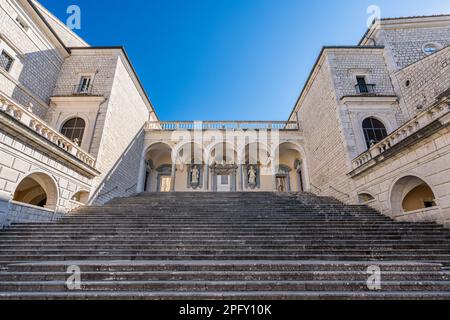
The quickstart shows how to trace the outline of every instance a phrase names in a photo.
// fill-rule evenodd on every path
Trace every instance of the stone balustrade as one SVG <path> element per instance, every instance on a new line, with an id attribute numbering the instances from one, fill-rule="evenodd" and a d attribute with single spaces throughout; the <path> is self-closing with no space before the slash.
<path id="1" fill-rule="evenodd" d="M 277 121 L 205 121 L 201 122 L 181 121 L 173 121 L 169 122 L 148 122 L 145 130 L 168 130 L 166 131 L 175 130 L 286 130 L 299 131 L 300 127 L 297 122 Z"/>
<path id="2" fill-rule="evenodd" d="M 444 115 L 450 112 L 450 106 L 445 102 L 440 102 L 421 113 L 411 120 L 403 125 L 391 134 L 385 139 L 374 145 L 368 150 L 360 155 L 352 161 L 353 169 L 357 169 L 369 162 L 373 159 L 381 155 L 390 149 L 415 133 L 429 125 L 436 120 L 440 118 Z"/>
<path id="3" fill-rule="evenodd" d="M 96 159 L 86 152 L 82 150 L 79 146 L 63 135 L 49 126 L 42 120 L 24 107 L 18 104 L 3 94 L 0 94 L 0 111 L 7 113 L 12 117 L 52 143 L 65 151 L 71 154 L 84 163 L 93 168 L 95 167 Z"/>

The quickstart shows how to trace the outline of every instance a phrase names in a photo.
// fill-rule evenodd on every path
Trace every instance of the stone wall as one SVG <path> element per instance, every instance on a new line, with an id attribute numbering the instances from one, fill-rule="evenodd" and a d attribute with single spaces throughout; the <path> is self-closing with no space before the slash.
<path id="1" fill-rule="evenodd" d="M 341 101 L 344 96 L 351 97 L 359 96 L 355 88 L 357 76 L 365 76 L 367 84 L 374 84 L 376 96 L 396 96 L 385 61 L 382 49 L 355 48 L 353 49 L 337 49 L 332 51 L 328 54 L 330 67 L 339 105 L 340 119 L 342 128 L 342 132 L 345 137 L 347 152 L 352 159 L 367 149 L 365 139 L 362 132 L 362 121 L 368 117 L 375 117 L 384 123 L 389 132 L 394 131 L 403 120 L 405 118 L 398 104 L 392 104 L 392 102 L 383 103 L 381 101 L 374 102 L 374 97 L 361 97 L 359 104 L 354 102 L 352 108 Z"/>
<path id="2" fill-rule="evenodd" d="M 77 50 L 72 52 L 72 55 L 65 60 L 55 88 L 53 96 L 70 96 L 74 93 L 75 87 L 79 85 L 81 76 L 85 75 L 89 75 L 93 77 L 92 88 L 92 94 L 108 98 L 111 94 L 114 79 L 118 62 L 118 52 L 110 50 L 101 50 L 100 52 L 96 50 Z M 98 154 L 104 131 L 105 120 L 108 113 L 108 103 L 103 103 L 100 108 L 96 107 L 92 112 L 97 114 L 95 121 L 93 133 L 93 137 L 85 137 L 92 142 L 86 151 L 96 157 Z M 57 110 L 52 108 L 47 118 L 48 122 L 56 123 L 58 119 L 51 119 L 57 114 Z"/>
<path id="3" fill-rule="evenodd" d="M 436 101 L 436 97 L 443 93 L 446 90 L 450 88 L 450 46 L 416 63 L 397 72 L 393 75 L 396 79 L 399 86 L 400 94 L 402 101 L 406 106 L 409 118 L 412 118 L 420 112 L 432 105 Z M 409 86 L 407 84 L 408 80 Z"/>
<path id="4" fill-rule="evenodd" d="M 68 47 L 85 47 L 89 45 L 76 34 L 72 31 L 64 24 L 45 8 L 41 5 L 35 1 L 33 1 L 35 5 L 55 32 L 56 32 L 58 36 L 64 44 Z"/>
<path id="5" fill-rule="evenodd" d="M 10 213 L 9 201 L 12 200 L 16 189 L 22 180 L 33 173 L 43 173 L 52 179 L 56 185 L 59 194 L 56 212 L 67 212 L 70 208 L 70 200 L 73 195 L 80 191 L 90 191 L 90 180 L 74 170 L 69 168 L 66 164 L 55 159 L 45 151 L 33 147 L 20 138 L 12 136 L 0 129 L 0 213 L 9 217 Z M 18 214 L 25 214 L 27 210 L 22 208 L 14 214 L 16 214 L 15 220 L 18 220 Z M 30 210 L 29 217 L 36 215 L 36 210 Z"/>
<path id="6" fill-rule="evenodd" d="M 450 169 L 449 165 L 450 161 L 450 130 L 447 126 L 447 129 L 443 129 L 435 134 L 400 152 L 393 157 L 379 164 L 375 167 L 354 178 L 357 193 L 367 193 L 373 196 L 376 200 L 370 204 L 385 214 L 403 221 L 436 221 L 443 223 L 450 221 Z M 412 176 L 420 178 L 430 186 L 436 196 L 439 207 L 438 209 L 420 210 L 416 212 L 407 213 L 399 212 L 393 212 L 391 198 L 391 194 L 394 183 L 403 177 Z"/>
<path id="7" fill-rule="evenodd" d="M 46 114 L 48 106 L 49 98 L 54 88 L 64 58 L 51 41 L 46 38 L 41 31 L 34 28 L 34 22 L 28 17 L 20 13 L 20 8 L 16 1 L 4 0 L 0 0 L 0 49 L 8 52 L 15 60 L 11 70 L 8 74 L 5 70 L 0 70 L 0 87 L 3 92 L 20 103 L 28 107 L 31 103 L 33 106 L 33 111 L 43 119 Z M 30 29 L 24 30 L 16 20 L 18 15 L 28 23 Z"/>
<path id="8" fill-rule="evenodd" d="M 100 194 L 107 192 L 116 187 L 120 190 L 128 190 L 135 193 L 141 157 L 143 150 L 143 138 L 140 133 L 146 123 L 149 119 L 149 112 L 146 102 L 136 86 L 132 75 L 121 57 L 118 60 L 112 88 L 107 107 L 107 112 L 101 138 L 97 161 L 97 168 L 101 171 L 101 175 L 94 180 L 94 184 L 100 188 L 96 194 Z M 110 193 L 111 196 L 120 193 Z"/>
<path id="9" fill-rule="evenodd" d="M 397 69 L 402 69 L 428 56 L 423 52 L 423 46 L 428 43 L 435 43 L 442 47 L 450 46 L 450 20 L 447 25 L 438 27 L 431 25 L 427 27 L 426 25 L 420 26 L 420 22 L 416 20 L 417 27 L 400 27 L 390 27 L 386 26 L 383 31 L 378 40 L 380 44 L 386 45 L 387 48 L 392 56 Z"/>
<path id="10" fill-rule="evenodd" d="M 16 202 L 12 201 L 7 204 L 8 213 L 2 215 L 0 212 L 0 229 L 8 226 L 14 223 L 24 223 L 45 222 L 49 222 L 56 221 L 62 218 L 63 214 L 54 211 Z"/>
<path id="11" fill-rule="evenodd" d="M 340 113 L 333 81 L 329 59 L 327 55 L 318 65 L 316 71 L 308 85 L 298 113 L 298 116 L 302 124 L 307 158 L 309 178 L 311 185 L 311 191 L 322 195 L 333 196 L 342 200 L 348 200 L 344 194 L 349 194 L 352 189 L 352 184 L 350 179 L 346 175 L 349 170 L 349 160 L 340 119 Z"/>
<path id="12" fill-rule="evenodd" d="M 111 170 L 109 175 L 105 178 L 101 184 L 93 194 L 93 204 L 103 204 L 117 197 L 125 197 L 136 193 L 136 190 L 139 173 L 140 160 L 142 155 L 144 142 L 144 132 L 140 131 L 136 137 L 131 142 L 127 150 L 125 150 L 120 158 Z"/>
<path id="13" fill-rule="evenodd" d="M 367 84 L 375 84 L 375 93 L 381 95 L 395 95 L 395 94 L 385 62 L 383 54 L 383 49 L 374 49 L 362 48 L 360 49 L 341 49 L 332 51 L 328 55 L 335 88 L 338 98 L 351 95 L 356 95 L 357 93 L 355 86 L 357 83 L 356 76 L 365 76 Z"/>

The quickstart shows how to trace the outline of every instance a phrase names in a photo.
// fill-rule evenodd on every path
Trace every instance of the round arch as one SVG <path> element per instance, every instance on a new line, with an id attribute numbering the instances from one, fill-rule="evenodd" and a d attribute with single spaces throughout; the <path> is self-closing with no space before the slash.
<path id="1" fill-rule="evenodd" d="M 392 184 L 390 192 L 390 202 L 393 214 L 396 214 L 418 210 L 433 207 L 437 207 L 438 203 L 435 194 L 436 194 L 431 185 L 423 178 L 413 174 L 409 175 L 405 175 L 399 178 Z"/>
<path id="2" fill-rule="evenodd" d="M 360 127 L 361 128 L 365 144 L 369 149 L 373 143 L 377 143 L 385 139 L 388 135 L 390 131 L 390 126 L 389 122 L 381 118 L 376 115 L 369 115 L 371 116 L 366 116 L 361 120 Z"/>
<path id="3" fill-rule="evenodd" d="M 77 192 L 76 192 L 72 195 L 71 200 L 79 203 L 87 205 L 89 201 L 90 192 L 85 190 L 81 190 Z"/>
<path id="4" fill-rule="evenodd" d="M 298 143 L 294 141 L 281 141 L 278 145 L 274 146 L 271 153 L 272 157 L 273 169 L 276 175 L 279 166 L 284 164 L 291 168 L 293 172 L 296 172 L 297 176 L 294 180 L 298 180 L 298 189 L 302 189 L 306 192 L 310 190 L 310 184 L 308 164 L 305 151 L 303 147 Z M 291 163 L 282 163 L 280 155 L 284 146 L 298 153 L 299 157 L 298 159 Z"/>
<path id="5" fill-rule="evenodd" d="M 363 192 L 358 192 L 358 200 L 360 204 L 363 204 L 376 200 L 375 198 L 370 192 L 362 191 Z"/>
<path id="6" fill-rule="evenodd" d="M 235 162 L 239 161 L 238 155 L 239 155 L 238 151 L 236 147 L 236 146 L 229 142 L 225 141 L 220 141 L 222 142 L 215 142 L 209 145 L 205 148 L 205 158 L 207 162 L 210 166 L 212 164 L 216 161 L 216 157 L 221 155 L 222 156 L 228 160 L 234 161 Z M 220 151 L 219 155 L 215 154 L 214 155 L 212 154 L 219 150 Z M 221 151 L 219 146 L 223 146 Z M 232 158 L 230 158 L 230 153 L 232 154 Z"/>
<path id="7" fill-rule="evenodd" d="M 58 187 L 55 179 L 47 173 L 39 172 L 35 172 L 28 175 L 19 181 L 16 186 L 13 197 L 13 201 L 32 205 L 47 208 L 52 210 L 56 210 L 58 205 L 59 193 Z"/>
<path id="8" fill-rule="evenodd" d="M 173 181 L 168 181 L 170 178 L 166 171 L 162 172 L 157 171 L 161 167 L 168 167 L 172 168 L 174 164 L 174 148 L 166 142 L 154 142 L 145 148 L 141 164 L 141 168 L 137 188 L 137 192 L 152 191 L 156 191 L 160 189 L 166 190 L 168 188 L 173 189 Z M 164 189 L 159 184 L 164 182 Z"/>
<path id="9" fill-rule="evenodd" d="M 203 164 L 205 161 L 205 154 L 203 146 L 198 143 L 194 142 L 186 142 L 181 144 L 180 144 L 175 147 L 172 152 L 172 159 L 175 159 L 175 162 L 185 164 L 192 164 L 192 160 L 196 164 Z"/>
<path id="10" fill-rule="evenodd" d="M 262 163 L 266 165 L 270 165 L 271 161 L 271 149 L 266 143 L 258 142 L 249 142 L 251 143 L 246 143 L 243 147 L 238 150 L 237 149 L 239 163 L 246 164 L 247 161 L 253 162 L 253 164 L 258 162 Z M 256 145 L 256 149 L 250 149 L 252 145 Z M 251 151 L 257 152 L 255 156 Z M 253 154 L 248 154 L 248 153 L 252 153 Z"/>
<path id="11" fill-rule="evenodd" d="M 72 141 L 76 140 L 80 146 L 84 140 L 86 131 L 88 127 L 89 121 L 84 117 L 80 115 L 72 115 L 65 118 L 61 123 L 59 130 L 59 132 L 68 138 Z"/>
<path id="12" fill-rule="evenodd" d="M 75 118 L 79 118 L 83 120 L 85 122 L 86 128 L 90 125 L 90 122 L 88 117 L 84 114 L 72 114 L 64 116 L 62 119 L 58 120 L 59 126 L 57 124 L 58 131 L 60 132 L 64 125 L 66 123 L 70 120 Z"/>

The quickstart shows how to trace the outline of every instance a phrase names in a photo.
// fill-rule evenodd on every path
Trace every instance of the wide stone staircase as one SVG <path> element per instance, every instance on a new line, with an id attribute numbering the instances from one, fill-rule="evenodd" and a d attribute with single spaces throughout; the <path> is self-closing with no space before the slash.
<path id="1" fill-rule="evenodd" d="M 149 193 L 127 198 L 118 198 L 105 205 L 82 208 L 58 222 L 14 225 L 0 233 L 0 299 L 310 299 L 450 299 L 450 231 L 432 223 L 405 223 L 395 222 L 367 207 L 345 205 L 333 199 L 304 194 L 246 193 Z"/>

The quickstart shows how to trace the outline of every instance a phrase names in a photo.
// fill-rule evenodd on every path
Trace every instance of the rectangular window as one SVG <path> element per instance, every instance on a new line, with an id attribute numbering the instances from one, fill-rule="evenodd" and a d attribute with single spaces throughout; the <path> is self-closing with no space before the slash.
<path id="1" fill-rule="evenodd" d="M 28 25 L 22 17 L 18 16 L 17 16 L 16 20 L 22 28 L 26 31 L 30 30 Z"/>
<path id="2" fill-rule="evenodd" d="M 8 72 L 10 71 L 14 61 L 14 59 L 4 51 L 3 50 L 0 56 L 0 68 Z"/>
<path id="3" fill-rule="evenodd" d="M 80 78 L 80 82 L 77 89 L 77 93 L 89 93 L 91 89 L 91 85 L 92 79 L 90 76 L 83 76 Z"/>
<path id="4" fill-rule="evenodd" d="M 368 93 L 369 91 L 369 89 L 367 85 L 365 77 L 361 76 L 358 76 L 357 79 L 357 84 L 359 89 L 359 93 Z"/>

